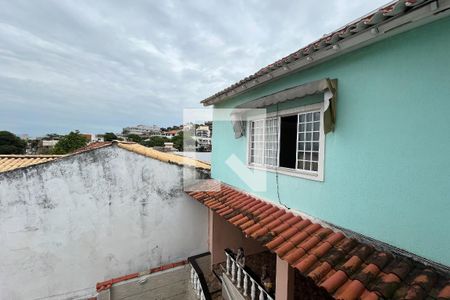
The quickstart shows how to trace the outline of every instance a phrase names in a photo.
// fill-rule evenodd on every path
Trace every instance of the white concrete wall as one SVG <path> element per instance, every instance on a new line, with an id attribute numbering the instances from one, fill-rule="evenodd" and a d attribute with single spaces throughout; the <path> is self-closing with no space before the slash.
<path id="1" fill-rule="evenodd" d="M 178 166 L 162 162 L 114 147 L 107 147 L 46 164 L 0 174 L 0 299 L 64 299 L 94 292 L 96 282 L 158 266 L 207 251 L 207 210 L 198 202 L 188 198 L 182 190 L 182 169 Z"/>

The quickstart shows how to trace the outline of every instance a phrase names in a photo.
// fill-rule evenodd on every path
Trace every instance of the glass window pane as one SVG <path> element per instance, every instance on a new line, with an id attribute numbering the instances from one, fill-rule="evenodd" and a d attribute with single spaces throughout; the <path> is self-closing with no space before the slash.
<path id="1" fill-rule="evenodd" d="M 318 162 L 319 159 L 318 152 L 313 152 L 312 155 L 312 161 Z"/>
<path id="2" fill-rule="evenodd" d="M 305 130 L 305 123 L 304 125 L 303 123 L 299 125 L 299 132 L 304 132 Z"/>
<path id="3" fill-rule="evenodd" d="M 305 160 L 311 160 L 311 153 L 310 152 L 306 152 L 305 155 Z"/>
<path id="4" fill-rule="evenodd" d="M 313 126 L 314 130 L 315 131 L 319 131 L 320 127 L 320 122 L 314 122 L 314 128 Z"/>
<path id="5" fill-rule="evenodd" d="M 320 112 L 315 112 L 314 115 L 314 120 L 316 121 L 320 120 Z"/>
<path id="6" fill-rule="evenodd" d="M 312 137 L 312 134 L 310 133 L 306 133 L 305 140 L 307 141 L 311 141 Z"/>
<path id="7" fill-rule="evenodd" d="M 305 161 L 304 166 L 304 170 L 310 170 L 310 162 L 306 161 Z"/>
<path id="8" fill-rule="evenodd" d="M 313 112 L 301 113 L 298 116 L 298 141 L 297 150 L 298 152 L 297 157 L 298 159 L 297 164 L 297 168 L 300 169 L 317 172 L 318 170 L 318 166 L 320 143 L 320 123 L 321 113 L 317 111 Z"/>
<path id="9" fill-rule="evenodd" d="M 314 141 L 318 141 L 319 140 L 319 136 L 320 136 L 318 132 L 314 132 L 313 135 L 313 139 Z"/>
<path id="10" fill-rule="evenodd" d="M 305 159 L 304 156 L 304 152 L 299 152 L 298 155 L 298 160 L 304 160 Z"/>
<path id="11" fill-rule="evenodd" d="M 308 142 L 306 143 L 305 144 L 305 150 L 310 151 L 311 151 L 311 144 L 312 143 Z"/>
<path id="12" fill-rule="evenodd" d="M 261 126 L 262 130 L 261 139 L 264 156 L 261 160 L 265 165 L 274 166 L 278 166 L 278 157 L 277 153 L 278 143 L 278 118 L 270 118 L 265 120 L 264 126 Z"/>

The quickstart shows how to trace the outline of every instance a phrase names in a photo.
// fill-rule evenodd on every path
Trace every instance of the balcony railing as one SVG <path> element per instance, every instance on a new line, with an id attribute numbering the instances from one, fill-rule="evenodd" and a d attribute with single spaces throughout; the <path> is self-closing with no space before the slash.
<path id="1" fill-rule="evenodd" d="M 273 299 L 260 283 L 250 274 L 246 268 L 237 263 L 234 254 L 231 250 L 227 249 L 225 250 L 226 258 L 226 273 L 231 280 L 236 286 L 240 290 L 242 291 L 243 296 L 248 297 L 252 300 L 273 300 Z"/>
<path id="2" fill-rule="evenodd" d="M 190 273 L 190 279 L 191 285 L 197 298 L 201 300 L 211 300 L 211 298 L 205 278 L 202 271 L 201 270 L 195 259 L 197 257 L 189 257 L 188 260 L 190 264 L 191 268 Z"/>

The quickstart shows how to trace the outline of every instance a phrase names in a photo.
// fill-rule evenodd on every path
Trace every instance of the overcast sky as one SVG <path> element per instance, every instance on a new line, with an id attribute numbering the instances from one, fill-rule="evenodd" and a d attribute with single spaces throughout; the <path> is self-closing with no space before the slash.
<path id="1" fill-rule="evenodd" d="M 102 0 L 71 1 L 59 0 L 0 0 L 0 130 L 8 130 L 18 134 L 27 133 L 34 136 L 52 132 L 63 133 L 77 129 L 83 132 L 102 133 L 106 131 L 120 131 L 123 126 L 141 124 L 173 125 L 182 122 L 182 108 L 200 108 L 199 101 L 249 75 L 266 65 L 302 47 L 325 34 L 384 4 L 387 0 L 358 1 L 338 0 L 319 1 L 309 0 L 202 1 Z"/>

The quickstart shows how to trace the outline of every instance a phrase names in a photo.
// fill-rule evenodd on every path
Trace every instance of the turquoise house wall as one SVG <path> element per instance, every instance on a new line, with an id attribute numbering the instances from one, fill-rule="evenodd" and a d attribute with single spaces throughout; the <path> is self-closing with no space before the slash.
<path id="1" fill-rule="evenodd" d="M 450 265 L 450 20 L 448 17 L 382 41 L 315 67 L 289 76 L 231 99 L 214 108 L 228 108 L 292 86 L 327 77 L 338 79 L 337 125 L 335 132 L 326 135 L 324 180 L 320 182 L 279 174 L 279 188 L 281 201 L 289 207 L 334 224 L 382 241 L 445 265 Z M 276 191 L 276 178 L 274 173 L 267 172 L 267 192 L 253 192 L 224 162 L 233 154 L 245 162 L 247 153 L 247 137 L 235 139 L 230 121 L 214 121 L 212 176 L 229 184 L 248 191 L 273 202 L 278 202 Z"/>

